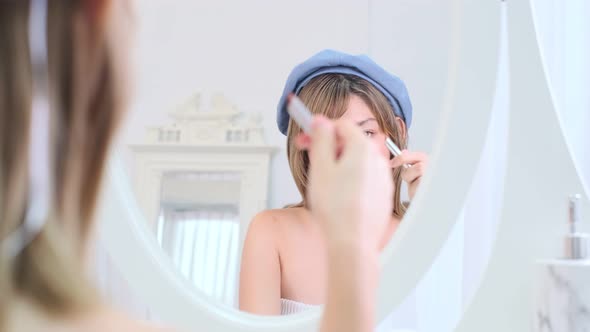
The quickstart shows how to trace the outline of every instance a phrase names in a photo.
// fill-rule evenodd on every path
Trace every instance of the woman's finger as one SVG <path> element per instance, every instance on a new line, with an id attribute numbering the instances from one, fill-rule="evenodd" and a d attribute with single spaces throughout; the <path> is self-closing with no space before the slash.
<path id="1" fill-rule="evenodd" d="M 373 152 L 373 147 L 363 134 L 358 125 L 350 121 L 341 119 L 335 122 L 336 132 L 338 143 L 338 158 L 344 162 L 348 159 L 353 159 L 364 158 L 367 153 Z"/>
<path id="2" fill-rule="evenodd" d="M 428 161 L 428 155 L 422 152 L 403 150 L 401 155 L 399 155 L 392 159 L 392 164 L 390 165 L 394 168 L 402 166 L 404 164 L 413 165 L 418 163 Z"/>
<path id="3" fill-rule="evenodd" d="M 402 180 L 409 184 L 411 184 L 422 176 L 424 172 L 424 163 L 419 162 L 415 164 L 408 168 L 403 170 L 401 174 Z"/>
<path id="4" fill-rule="evenodd" d="M 325 167 L 330 168 L 335 162 L 336 141 L 334 124 L 329 120 L 321 116 L 315 116 L 312 125 L 312 138 L 310 144 L 310 160 L 316 169 L 322 169 Z"/>

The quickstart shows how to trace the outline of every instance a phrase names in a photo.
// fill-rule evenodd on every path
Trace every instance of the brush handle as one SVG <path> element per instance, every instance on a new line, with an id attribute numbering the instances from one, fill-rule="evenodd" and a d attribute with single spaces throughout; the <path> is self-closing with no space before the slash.
<path id="1" fill-rule="evenodd" d="M 287 110 L 292 119 L 299 125 L 306 134 L 311 134 L 311 127 L 313 119 L 313 115 L 312 114 L 301 100 L 300 98 L 293 94 L 291 94 L 288 101 Z"/>
<path id="2" fill-rule="evenodd" d="M 388 137 L 385 142 L 386 146 L 391 153 L 395 156 L 398 156 L 402 154 L 402 152 L 399 148 L 393 141 L 392 139 Z M 404 167 L 406 169 L 410 168 L 411 166 L 407 164 L 403 164 L 402 167 Z"/>

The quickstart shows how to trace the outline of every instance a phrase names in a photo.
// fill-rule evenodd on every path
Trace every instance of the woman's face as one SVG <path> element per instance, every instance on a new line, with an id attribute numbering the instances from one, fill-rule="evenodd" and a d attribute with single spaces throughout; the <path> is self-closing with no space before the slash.
<path id="1" fill-rule="evenodd" d="M 385 158 L 390 159 L 390 153 L 385 144 L 386 135 L 380 127 L 373 113 L 366 103 L 359 97 L 355 95 L 351 95 L 349 99 L 347 109 L 342 118 L 353 122 L 359 125 L 363 132 L 376 146 L 378 150 Z"/>

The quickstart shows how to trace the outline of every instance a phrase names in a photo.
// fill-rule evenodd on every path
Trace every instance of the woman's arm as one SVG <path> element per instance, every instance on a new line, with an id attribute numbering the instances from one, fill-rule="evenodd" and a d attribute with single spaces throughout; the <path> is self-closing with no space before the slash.
<path id="1" fill-rule="evenodd" d="M 378 256 L 373 248 L 363 248 L 351 243 L 342 243 L 340 244 L 332 244 L 328 251 L 329 260 L 328 273 L 327 298 L 321 326 L 321 332 L 369 332 L 374 330 L 375 302 L 375 296 L 378 277 Z"/>
<path id="2" fill-rule="evenodd" d="M 276 236 L 276 232 L 274 232 L 274 218 L 267 212 L 262 212 L 255 217 L 249 226 L 243 249 L 240 275 L 239 298 L 239 309 L 245 311 L 256 314 L 269 315 L 280 315 L 280 284 L 281 278 L 279 257 Z"/>
<path id="3" fill-rule="evenodd" d="M 375 293 L 378 277 L 379 241 L 391 216 L 393 192 L 391 173 L 387 160 L 383 158 L 354 123 L 343 121 L 331 122 L 318 116 L 314 121 L 310 154 L 310 178 L 308 190 L 312 215 L 321 225 L 328 250 L 328 279 L 326 305 L 321 325 L 321 332 L 373 332 L 375 309 Z"/>

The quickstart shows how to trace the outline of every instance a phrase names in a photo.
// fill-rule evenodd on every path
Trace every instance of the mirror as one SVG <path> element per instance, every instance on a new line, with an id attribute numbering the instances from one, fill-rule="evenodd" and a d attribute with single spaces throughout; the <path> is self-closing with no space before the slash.
<path id="1" fill-rule="evenodd" d="M 416 149 L 432 154 L 432 173 L 425 175 L 406 218 L 395 233 L 394 242 L 384 250 L 384 259 L 399 267 L 403 252 L 414 252 L 411 239 L 429 235 L 431 241 L 413 259 L 406 275 L 393 277 L 389 263 L 384 267 L 384 279 L 393 281 L 382 288 L 388 299 L 380 298 L 380 319 L 402 301 L 431 263 L 456 219 L 481 147 L 491 101 L 495 71 L 494 42 L 476 49 L 474 39 L 482 36 L 497 37 L 496 7 L 492 5 L 460 11 L 462 4 L 425 1 L 403 4 L 404 11 L 393 11 L 401 26 L 391 26 L 388 2 L 301 2 L 288 8 L 268 1 L 257 1 L 241 4 L 198 2 L 162 6 L 154 2 L 146 2 L 138 7 L 139 26 L 137 94 L 122 141 L 122 157 L 131 181 L 120 174 L 112 178 L 132 185 L 141 215 L 120 211 L 132 220 L 127 239 L 144 250 L 136 253 L 149 257 L 134 260 L 145 279 L 136 285 L 147 299 L 154 294 L 147 285 L 157 282 L 169 285 L 177 308 L 181 302 L 184 309 L 174 313 L 157 303 L 163 315 L 186 326 L 196 326 L 198 314 L 189 310 L 198 308 L 229 317 L 218 305 L 237 308 L 238 258 L 251 220 L 260 211 L 298 202 L 300 198 L 291 176 L 284 152 L 285 140 L 275 127 L 275 107 L 286 77 L 293 66 L 321 49 L 334 48 L 353 53 L 369 53 L 385 68 L 397 74 L 403 71 L 415 108 L 416 119 L 410 130 L 410 148 L 416 136 Z M 470 121 L 474 125 L 467 131 L 474 143 L 462 150 L 462 162 L 457 166 L 457 156 L 437 154 L 442 148 L 463 141 L 458 119 Z M 276 327 L 273 318 L 266 323 L 236 314 L 226 322 L 215 322 L 228 327 L 239 320 L 250 327 Z M 451 55 L 481 66 L 481 71 L 453 71 Z M 487 92 L 461 101 L 449 91 L 448 85 L 457 87 L 459 96 L 467 96 L 477 88 Z M 425 41 L 417 42 L 401 33 L 412 26 Z M 285 327 L 300 330 L 307 322 L 295 316 Z M 484 28 L 458 31 L 453 19 Z M 297 40 L 278 48 L 277 43 L 284 36 L 298 36 Z M 109 234 L 128 226 L 107 224 L 104 231 Z M 121 255 L 118 262 L 129 276 L 139 273 L 123 266 L 126 255 Z M 113 252 L 121 248 L 116 235 L 109 239 Z M 451 186 L 455 191 L 441 207 L 440 200 Z M 195 247 L 207 248 L 205 256 L 195 257 Z M 190 275 L 195 263 L 202 267 L 200 276 Z M 431 124 L 420 131 L 419 114 Z M 427 221 L 434 217 L 440 221 L 433 230 Z M 470 21 L 484 13 L 490 17 L 480 22 Z M 193 192 L 209 186 L 217 188 L 214 192 Z M 124 184 L 112 183 L 113 191 L 124 190 Z M 127 209 L 131 209 L 133 198 L 125 197 Z M 396 40 L 393 47 L 379 48 L 392 40 Z M 210 294 L 207 301 L 197 296 L 203 293 Z M 169 271 L 157 272 L 155 262 L 160 269 L 170 267 Z M 335 7 L 342 8 L 338 15 L 332 15 Z M 477 105 L 481 112 L 467 111 Z M 423 25 L 424 20 L 441 24 Z M 419 210 L 422 204 L 433 208 Z M 305 17 L 305 25 L 300 24 L 300 17 Z M 286 18 L 283 12 L 293 12 Z M 326 18 L 335 20 L 328 25 Z"/>
<path id="2" fill-rule="evenodd" d="M 423 1 L 412 4 L 360 1 L 344 3 L 331 1 L 320 4 L 308 0 L 289 7 L 261 0 L 238 5 L 222 1 L 200 1 L 175 4 L 138 3 L 137 94 L 128 128 L 129 169 L 141 208 L 164 251 L 168 254 L 181 274 L 194 282 L 196 287 L 227 305 L 239 307 L 238 294 L 242 253 L 250 223 L 258 213 L 300 203 L 301 199 L 288 163 L 285 138 L 276 127 L 276 105 L 289 72 L 298 64 L 322 49 L 335 49 L 355 54 L 367 53 L 390 72 L 403 78 L 408 87 L 414 108 L 414 119 L 409 131 L 410 149 L 430 153 L 438 124 L 448 71 L 451 19 L 451 10 L 446 4 L 434 1 Z M 303 270 L 319 271 L 308 280 L 282 280 L 300 285 L 311 284 L 311 289 L 287 291 L 291 286 L 283 284 L 283 303 L 321 304 L 323 289 L 319 282 L 324 276 L 320 260 L 300 268 L 312 252 L 303 252 L 304 248 L 319 247 L 317 229 L 306 225 L 309 238 L 293 239 L 289 246 L 302 248 L 294 262 L 282 261 L 282 267 L 294 269 L 288 273 L 303 275 Z M 408 202 L 410 198 L 405 183 L 402 202 Z M 421 52 L 426 46 L 438 50 L 430 53 Z M 339 15 L 333 15 L 334 6 L 339 7 Z M 410 11 L 421 15 L 408 16 Z M 292 40 L 280 41 L 290 35 Z"/>

